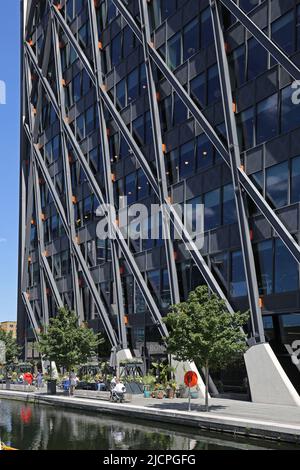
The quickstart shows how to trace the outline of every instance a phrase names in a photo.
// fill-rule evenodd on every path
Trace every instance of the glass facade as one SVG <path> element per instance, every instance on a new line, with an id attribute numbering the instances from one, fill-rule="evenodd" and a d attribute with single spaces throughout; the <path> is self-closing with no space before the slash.
<path id="1" fill-rule="evenodd" d="M 201 253 L 234 309 L 248 309 L 243 253 L 240 246 L 235 196 L 230 170 L 170 81 L 151 60 L 160 127 L 156 126 L 149 104 L 149 85 L 146 72 L 143 47 L 111 0 L 95 1 L 96 32 L 103 84 L 103 116 L 99 116 L 95 79 L 87 72 L 77 47 L 93 65 L 93 40 L 87 2 L 70 0 L 60 3 L 58 27 L 59 51 L 50 44 L 48 69 L 44 77 L 66 116 L 68 130 L 62 142 L 59 118 L 49 96 L 44 92 L 39 96 L 35 87 L 29 99 L 38 119 L 35 128 L 38 149 L 47 171 L 47 176 L 38 168 L 41 215 L 35 202 L 32 206 L 32 221 L 28 249 L 28 285 L 24 286 L 34 315 L 41 319 L 41 289 L 38 251 L 41 247 L 40 224 L 47 261 L 63 302 L 74 308 L 75 303 L 69 233 L 49 184 L 53 184 L 66 217 L 70 217 L 82 257 L 113 327 L 117 324 L 115 285 L 111 241 L 97 239 L 96 228 L 101 218 L 95 213 L 100 201 L 95 191 L 95 184 L 100 189 L 106 202 L 112 197 L 118 223 L 124 208 L 138 202 L 148 206 L 161 202 L 134 150 L 137 146 L 158 184 L 161 180 L 157 168 L 153 132 L 161 132 L 168 199 L 175 204 L 203 204 L 205 240 Z M 243 169 L 298 242 L 300 189 L 300 107 L 293 102 L 296 91 L 291 79 L 260 44 L 224 9 L 222 18 L 231 85 L 235 104 L 234 109 Z M 224 145 L 228 147 L 209 2 L 190 2 L 182 0 L 148 2 L 152 44 L 194 103 L 204 114 Z M 289 330 L 289 317 L 284 309 L 288 298 L 297 321 L 300 310 L 298 265 L 281 240 L 277 238 L 251 199 L 244 196 L 264 317 L 285 314 L 284 323 Z M 169 270 L 162 233 L 162 221 L 156 217 L 157 238 L 128 241 L 131 254 L 159 312 L 165 316 L 172 301 Z M 271 24 L 263 30 L 291 58 L 300 50 L 299 7 L 290 1 L 284 8 L 279 0 L 238 0 L 239 6 L 261 25 Z M 145 341 L 152 345 L 159 335 L 153 325 L 147 301 L 122 252 L 119 257 L 123 302 L 129 344 L 135 349 Z M 181 299 L 186 299 L 189 291 L 205 281 L 179 239 L 174 244 L 174 256 Z M 75 263 L 78 274 L 78 298 L 84 320 L 103 330 L 100 313 L 81 265 L 76 258 Z M 39 60 L 47 40 L 46 26 L 50 17 L 47 2 L 39 2 L 45 8 L 36 8 L 28 28 L 28 40 L 34 56 Z M 55 315 L 56 299 L 47 279 L 47 310 L 50 317 Z M 123 3 L 140 26 L 139 2 L 129 0 Z M 21 162 L 31 160 L 28 135 L 24 134 Z M 60 61 L 62 74 L 61 100 L 58 100 L 56 60 Z M 141 222 L 141 234 L 150 234 L 151 215 Z M 61 26 L 64 21 L 74 34 L 74 42 L 70 41 Z M 78 146 L 93 175 L 93 181 L 78 155 Z M 34 63 L 29 60 L 27 65 L 30 76 L 37 77 Z M 24 164 L 25 180 L 29 185 L 30 166 Z M 196 225 L 194 207 L 189 215 L 192 227 Z M 105 132 L 99 132 L 102 117 L 105 121 Z M 30 125 L 29 114 L 24 110 L 26 124 Z M 121 127 L 112 110 L 123 120 Z M 65 172 L 66 164 L 70 171 L 70 182 Z M 265 329 L 272 330 L 270 321 Z M 126 231 L 131 222 L 128 218 Z"/>

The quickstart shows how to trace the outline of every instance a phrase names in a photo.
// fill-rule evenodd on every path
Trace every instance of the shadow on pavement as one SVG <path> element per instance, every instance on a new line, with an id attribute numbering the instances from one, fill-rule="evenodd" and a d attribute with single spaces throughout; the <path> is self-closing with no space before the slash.
<path id="1" fill-rule="evenodd" d="M 147 405 L 147 408 L 154 408 L 167 410 L 188 411 L 188 403 L 170 403 L 162 402 L 164 403 L 152 404 Z M 205 406 L 203 405 L 196 404 L 192 403 L 191 406 L 191 411 L 196 412 L 206 412 Z M 212 405 L 210 406 L 209 407 L 209 412 L 213 411 L 226 410 L 227 406 L 216 405 Z"/>

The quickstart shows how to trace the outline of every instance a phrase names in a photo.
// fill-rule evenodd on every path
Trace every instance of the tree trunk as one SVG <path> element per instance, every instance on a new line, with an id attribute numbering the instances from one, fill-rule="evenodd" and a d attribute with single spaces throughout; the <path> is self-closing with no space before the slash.
<path id="1" fill-rule="evenodd" d="M 208 362 L 206 362 L 205 369 L 205 408 L 206 412 L 209 412 L 209 366 Z"/>

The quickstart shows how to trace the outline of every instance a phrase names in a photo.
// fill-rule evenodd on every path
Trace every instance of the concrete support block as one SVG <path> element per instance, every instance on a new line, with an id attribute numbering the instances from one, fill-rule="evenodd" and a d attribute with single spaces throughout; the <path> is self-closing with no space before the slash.
<path id="1" fill-rule="evenodd" d="M 269 344 L 259 344 L 250 348 L 246 353 L 244 357 L 247 370 L 252 399 L 253 403 L 273 404 L 295 406 L 300 406 L 300 397 L 290 381 Z"/>
<path id="2" fill-rule="evenodd" d="M 180 386 L 180 384 L 184 384 L 184 376 L 186 372 L 191 371 L 196 372 L 198 379 L 199 393 L 199 397 L 204 399 L 205 397 L 205 385 L 199 372 L 194 362 L 180 362 L 176 361 L 172 356 L 171 360 L 171 364 L 173 368 L 174 366 L 175 372 L 175 377 L 176 381 Z"/>
<path id="3" fill-rule="evenodd" d="M 124 349 L 119 351 L 116 353 L 116 358 L 117 370 L 119 376 L 120 374 L 120 362 L 121 362 L 125 360 L 129 360 L 133 358 L 131 351 L 128 349 Z"/>

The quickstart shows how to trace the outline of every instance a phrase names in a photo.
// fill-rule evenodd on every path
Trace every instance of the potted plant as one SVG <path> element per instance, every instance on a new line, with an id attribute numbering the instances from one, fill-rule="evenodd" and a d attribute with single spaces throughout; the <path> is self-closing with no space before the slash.
<path id="1" fill-rule="evenodd" d="M 184 385 L 186 384 L 180 384 L 178 391 L 178 398 L 188 398 L 188 390 L 186 386 Z"/>
<path id="2" fill-rule="evenodd" d="M 170 399 L 173 399 L 175 396 L 177 385 L 175 381 L 170 381 L 167 383 L 166 390 L 166 397 Z"/>
<path id="3" fill-rule="evenodd" d="M 150 398 L 151 396 L 151 392 L 153 391 L 156 380 L 156 379 L 152 374 L 151 376 L 150 374 L 143 377 L 144 393 L 144 397 L 146 398 Z"/>

